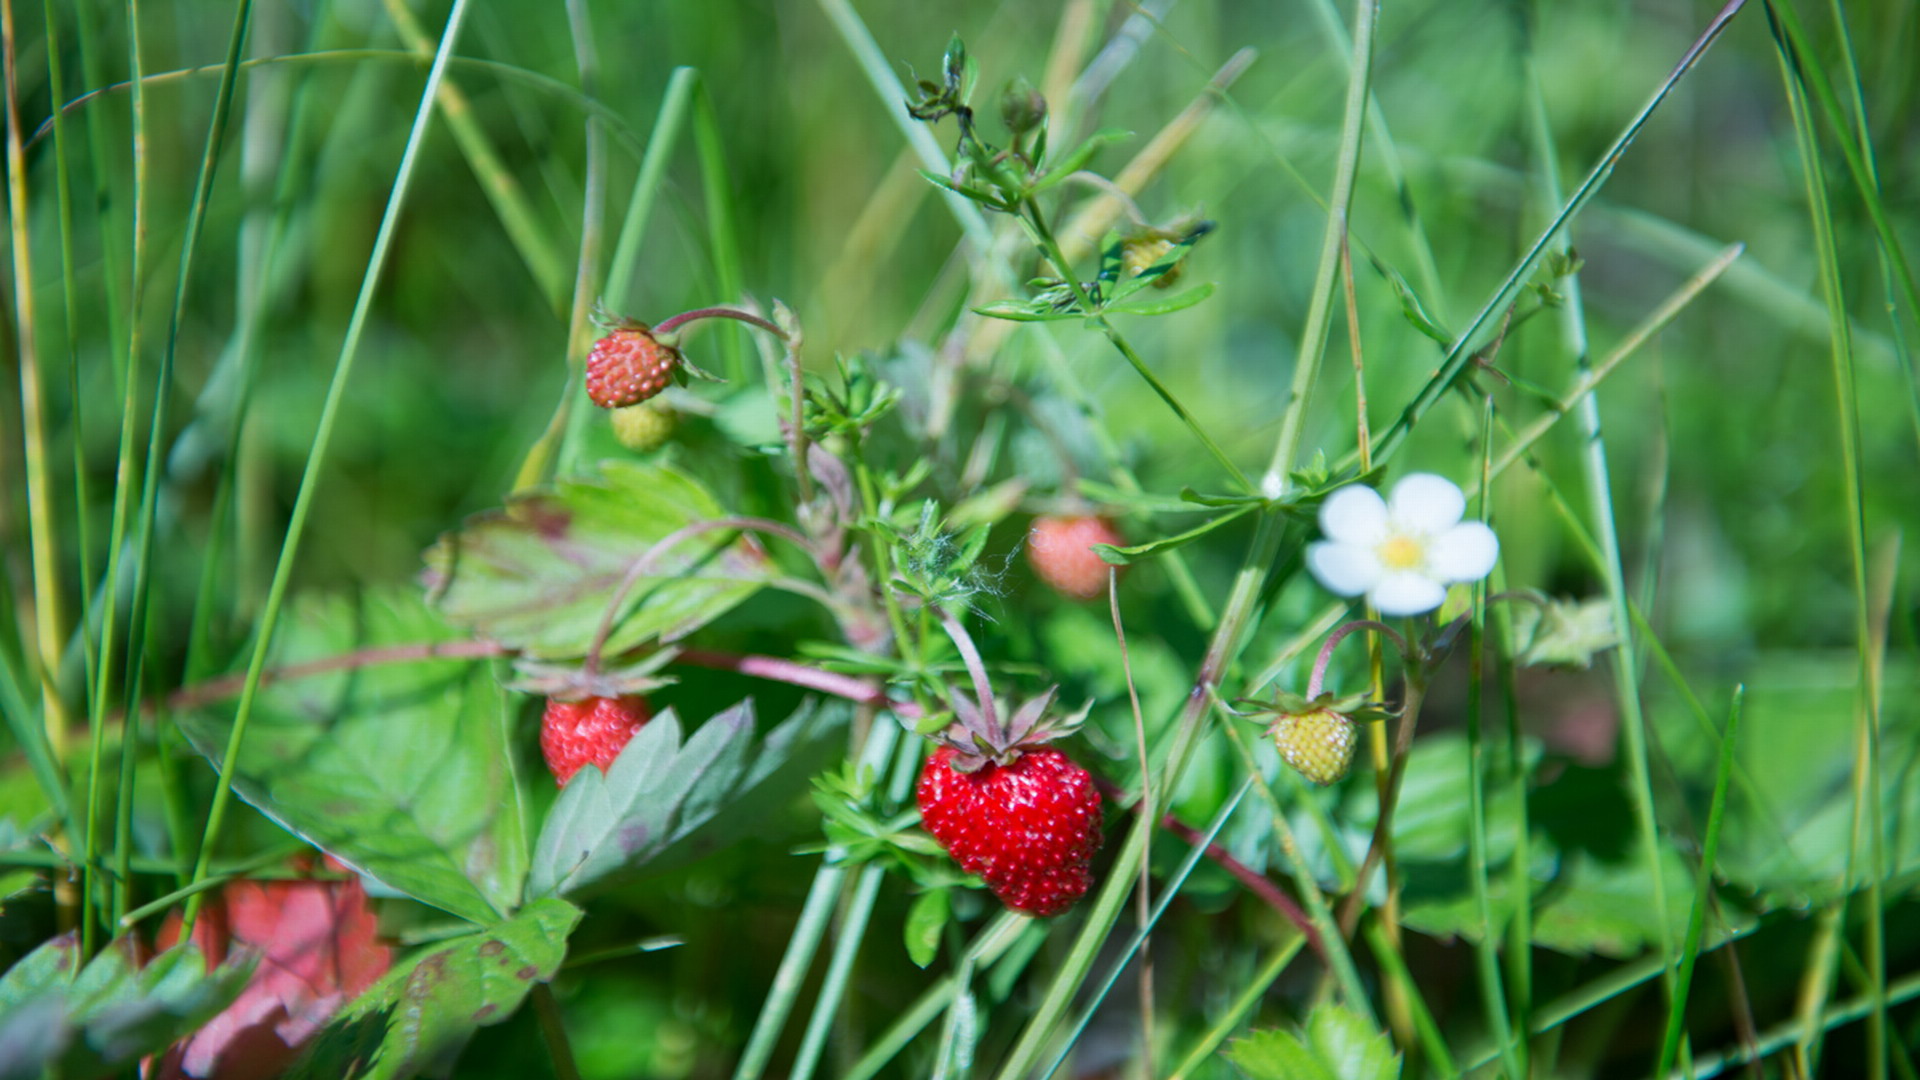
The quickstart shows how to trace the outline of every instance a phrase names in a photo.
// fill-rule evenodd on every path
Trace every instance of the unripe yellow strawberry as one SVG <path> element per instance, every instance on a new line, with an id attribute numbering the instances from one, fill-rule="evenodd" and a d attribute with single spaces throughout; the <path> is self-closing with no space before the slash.
<path id="1" fill-rule="evenodd" d="M 1330 709 L 1314 709 L 1299 713 L 1282 713 L 1275 718 L 1267 730 L 1284 761 L 1313 783 L 1324 786 L 1343 778 L 1350 769 L 1356 743 L 1355 725 L 1347 715 Z"/>
<path id="2" fill-rule="evenodd" d="M 676 427 L 676 420 L 673 411 L 650 402 L 642 403 L 612 410 L 609 415 L 616 438 L 625 447 L 636 452 L 644 453 L 657 449 L 670 439 Z"/>

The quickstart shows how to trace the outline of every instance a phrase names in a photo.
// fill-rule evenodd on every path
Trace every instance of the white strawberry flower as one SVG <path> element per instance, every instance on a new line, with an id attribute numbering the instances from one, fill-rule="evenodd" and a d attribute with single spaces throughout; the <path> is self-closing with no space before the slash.
<path id="1" fill-rule="evenodd" d="M 1483 522 L 1462 520 L 1466 500 L 1460 488 L 1442 476 L 1420 473 L 1399 480 L 1385 500 L 1371 487 L 1355 484 L 1337 490 L 1322 505 L 1318 519 L 1326 539 L 1310 544 L 1305 559 L 1314 576 L 1330 591 L 1345 596 L 1365 595 L 1382 615 L 1412 616 L 1439 608 L 1450 584 L 1477 581 L 1489 574 L 1498 556 L 1498 540 Z"/>

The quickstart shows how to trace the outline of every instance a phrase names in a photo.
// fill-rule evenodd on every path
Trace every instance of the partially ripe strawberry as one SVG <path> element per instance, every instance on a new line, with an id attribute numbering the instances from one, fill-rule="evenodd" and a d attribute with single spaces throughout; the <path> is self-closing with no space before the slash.
<path id="1" fill-rule="evenodd" d="M 1126 541 L 1105 518 L 1089 515 L 1058 516 L 1049 515 L 1036 518 L 1029 534 L 1028 555 L 1035 572 L 1054 589 L 1076 599 L 1090 599 L 1105 592 L 1111 567 L 1090 548 L 1094 544 L 1123 545 Z"/>
<path id="2" fill-rule="evenodd" d="M 1006 906 L 1035 916 L 1051 916 L 1069 909 L 1091 886 L 1090 862 L 1101 843 L 1101 798 L 1088 772 L 1056 749 L 1027 749 L 1006 765 L 987 762 L 971 773 L 954 769 L 955 748 L 943 745 L 926 760 L 916 792 L 923 825 L 967 872 L 979 875 Z"/>
<path id="3" fill-rule="evenodd" d="M 681 360 L 678 350 L 659 341 L 645 324 L 630 322 L 620 325 L 595 342 L 586 364 L 586 389 L 591 401 L 604 408 L 613 409 L 635 405 L 660 393 L 671 383 Z"/>
<path id="4" fill-rule="evenodd" d="M 593 764 L 605 771 L 633 736 L 652 716 L 644 698 L 630 695 L 614 698 L 590 697 L 575 701 L 549 700 L 543 716 L 540 741 L 544 758 L 557 783 L 563 788 L 584 765 Z"/>
<path id="5" fill-rule="evenodd" d="M 1283 759 L 1314 784 L 1325 786 L 1343 778 L 1350 769 L 1356 742 L 1355 724 L 1350 717 L 1332 709 L 1314 709 L 1306 712 L 1278 715 L 1267 730 Z"/>

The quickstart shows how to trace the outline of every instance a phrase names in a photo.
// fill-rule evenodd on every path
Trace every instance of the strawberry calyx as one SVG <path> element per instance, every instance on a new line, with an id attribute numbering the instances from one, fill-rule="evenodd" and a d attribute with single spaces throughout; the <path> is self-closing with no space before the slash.
<path id="1" fill-rule="evenodd" d="M 618 698 L 645 695 L 677 682 L 674 677 L 660 674 L 661 669 L 679 653 L 676 648 L 662 648 L 647 654 L 636 661 L 609 668 L 576 662 L 548 663 L 523 657 L 515 661 L 515 677 L 508 685 L 510 689 L 569 703 L 595 698 Z"/>
<path id="2" fill-rule="evenodd" d="M 954 750 L 950 765 L 956 772 L 973 773 L 990 764 L 1009 765 L 1020 758 L 1023 753 L 1074 733 L 1084 722 L 1090 710 L 1091 700 L 1073 713 L 1064 715 L 1047 713 L 1058 691 L 1057 684 L 1008 712 L 996 710 L 992 716 L 963 691 L 954 689 L 950 696 L 954 720 L 943 729 L 930 735 L 934 742 Z M 1000 715 L 1008 716 L 1004 723 L 996 722 Z"/>

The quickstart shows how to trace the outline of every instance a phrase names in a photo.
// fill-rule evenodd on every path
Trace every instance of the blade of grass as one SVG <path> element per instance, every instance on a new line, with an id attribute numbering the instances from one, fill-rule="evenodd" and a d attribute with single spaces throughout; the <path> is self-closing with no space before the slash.
<path id="1" fill-rule="evenodd" d="M 1489 879 L 1486 797 L 1486 743 L 1483 705 L 1487 585 L 1476 584 L 1468 644 L 1468 691 L 1465 723 L 1468 752 L 1469 875 L 1480 933 L 1475 943 L 1476 969 L 1484 1012 L 1499 1044 L 1508 1076 L 1528 1077 L 1525 1041 L 1517 1038 L 1498 955 L 1501 934 L 1494 920 Z M 1491 396 L 1484 401 L 1480 438 L 1482 452 L 1478 520 L 1489 522 L 1489 494 L 1494 410 Z"/>
<path id="2" fill-rule="evenodd" d="M 714 266 L 717 287 L 723 303 L 739 303 L 743 298 L 742 256 L 736 233 L 730 177 L 726 163 L 723 131 L 710 93 L 703 82 L 696 88 L 692 111 L 692 129 L 698 161 L 701 167 L 703 199 L 707 217 L 710 253 Z M 728 379 L 737 383 L 747 378 L 746 327 L 732 325 L 720 328 L 722 367 Z"/>
<path id="3" fill-rule="evenodd" d="M 1798 1020 L 1781 1023 L 1761 1036 L 1753 1047 L 1727 1051 L 1716 1055 L 1706 1055 L 1696 1060 L 1689 1075 L 1695 1080 L 1708 1080 L 1738 1066 L 1762 1059 L 1790 1045 L 1801 1036 Z M 1819 1014 L 1818 1021 L 1821 1031 L 1829 1031 L 1871 1015 L 1883 1002 L 1888 1005 L 1901 1005 L 1920 997 L 1920 972 L 1886 985 L 1884 993 L 1870 992 L 1826 1008 Z"/>
<path id="4" fill-rule="evenodd" d="M 735 1080 L 754 1080 L 763 1075 L 787 1020 L 800 994 L 817 948 L 828 928 L 848 873 L 847 868 L 836 861 L 845 853 L 829 850 L 816 873 L 776 973 L 733 1075 Z M 899 724 L 884 714 L 874 722 L 859 755 L 859 769 L 878 772 L 894 754 L 899 738 Z"/>
<path id="5" fill-rule="evenodd" d="M 1770 2 L 1765 5 L 1782 53 L 1782 59 L 1819 107 L 1831 127 L 1840 136 L 1838 140 L 1845 163 L 1873 227 L 1881 249 L 1889 261 L 1905 295 L 1909 313 L 1920 319 L 1920 288 L 1896 227 L 1886 213 L 1874 170 L 1860 142 L 1846 136 L 1851 127 L 1818 55 L 1809 45 L 1798 15 L 1791 4 Z M 1810 109 L 1805 122 L 1812 124 Z"/>
<path id="6" fill-rule="evenodd" d="M 811 1080 L 840 1007 L 860 947 L 867 936 L 867 928 L 880 884 L 885 879 L 886 863 L 877 860 L 863 867 L 836 929 L 836 944 L 793 1066 L 788 1073 L 789 1080 Z M 919 772 L 921 745 L 917 740 L 902 741 L 895 749 L 882 811 L 891 813 L 904 803 Z M 899 725 L 881 720 L 878 732 L 869 735 L 869 742 L 881 742 L 883 747 L 899 738 Z M 875 752 L 874 757 L 883 762 L 887 755 Z"/>
<path id="7" fill-rule="evenodd" d="M 311 506 L 379 282 L 433 112 L 434 94 L 443 78 L 467 10 L 468 0 L 454 0 L 409 134 L 329 386 L 258 629 L 232 731 L 222 761 L 236 762 L 248 725 Z M 207 875 L 210 856 L 232 797 L 233 767 L 221 770 L 192 879 L 196 883 Z M 181 936 L 188 936 L 199 912 L 199 894 L 188 902 Z"/>
<path id="8" fill-rule="evenodd" d="M 128 0 L 128 49 L 131 91 L 132 233 L 131 282 L 125 358 L 121 382 L 122 406 L 104 596 L 99 608 L 102 613 L 96 687 L 92 699 L 97 708 L 89 716 L 90 738 L 81 922 L 84 954 L 92 955 L 101 918 L 96 909 L 105 889 L 100 859 L 101 778 L 104 772 L 107 706 L 119 612 L 119 595 L 127 538 L 130 497 L 138 476 L 135 458 L 142 337 L 150 163 L 146 141 L 147 113 L 137 1 Z M 122 754 L 132 752 L 122 738 Z"/>
<path id="9" fill-rule="evenodd" d="M 1390 939 L 1380 911 L 1364 919 L 1362 932 L 1380 965 L 1383 982 L 1398 987 L 1422 1051 L 1431 1059 L 1430 1068 L 1444 1078 L 1455 1078 L 1461 1075 L 1449 1048 L 1401 952 L 1399 945 Z"/>
<path id="10" fill-rule="evenodd" d="M 1853 352 L 1833 217 L 1824 178 L 1825 165 L 1805 93 L 1807 84 L 1826 81 L 1817 63 L 1783 27 L 1792 13 L 1781 14 L 1781 5 L 1770 2 L 1765 5 L 1774 34 L 1782 78 L 1794 124 L 1824 298 L 1830 315 L 1830 358 L 1836 405 L 1845 514 L 1854 598 L 1858 684 L 1855 707 L 1857 736 L 1854 766 L 1855 836 L 1849 847 L 1847 886 L 1853 885 L 1861 819 L 1867 832 L 1865 947 L 1867 968 L 1879 999 L 1867 1022 L 1868 1075 L 1873 1080 L 1885 1080 L 1887 1067 L 1886 977 L 1882 883 L 1885 872 L 1879 760 L 1879 715 L 1865 536 L 1864 486 Z M 1841 137 L 1851 163 L 1856 157 L 1850 140 Z M 1886 249 L 1898 259 L 1898 245 Z"/>
<path id="11" fill-rule="evenodd" d="M 1188 1053 L 1168 1076 L 1168 1080 L 1188 1080 L 1206 1064 L 1218 1049 L 1256 1008 L 1268 989 L 1298 954 L 1305 942 L 1305 937 L 1297 935 L 1286 943 L 1275 949 L 1261 969 L 1244 987 L 1222 1016 L 1196 1042 Z"/>
<path id="12" fill-rule="evenodd" d="M 1632 634 L 1624 561 L 1613 505 L 1612 485 L 1597 393 L 1588 391 L 1573 404 L 1580 430 L 1582 471 L 1587 490 L 1589 512 L 1602 556 L 1600 571 L 1613 624 L 1621 644 L 1610 656 L 1615 700 L 1620 712 L 1620 735 L 1627 767 L 1628 792 L 1650 888 L 1649 899 L 1658 934 L 1655 942 L 1669 970 L 1673 963 L 1673 945 L 1665 876 L 1661 871 L 1663 850 L 1652 785 L 1649 743 L 1657 737 L 1644 713 L 1637 656 Z M 1530 128 L 1542 195 L 1550 206 L 1563 203 L 1556 148 L 1539 73 L 1530 49 L 1527 58 Z M 1592 373 L 1580 278 L 1576 268 L 1558 283 L 1564 299 L 1559 312 L 1563 343 L 1580 377 Z M 1561 257 L 1572 264 L 1573 252 L 1570 236 L 1563 234 L 1553 241 Z M 1671 1003 L 1675 990 L 1670 969 L 1662 978 L 1663 991 Z"/>
<path id="13" fill-rule="evenodd" d="M 1065 1061 L 1103 1002 L 1133 959 L 1139 952 L 1191 873 L 1204 858 L 1207 850 L 1232 816 L 1253 783 L 1250 776 L 1225 800 L 1203 836 L 1192 845 L 1184 860 L 1169 879 L 1150 915 L 1114 958 L 1106 975 L 1087 997 L 1078 1017 L 1068 1029 L 1049 1064 L 1039 1072 L 1039 1080 L 1049 1080 Z"/>
<path id="14" fill-rule="evenodd" d="M 14 317 L 18 355 L 35 634 L 35 647 L 29 655 L 32 673 L 41 686 L 42 718 L 49 744 L 57 757 L 66 753 L 66 708 L 58 695 L 57 680 L 64 634 L 57 559 L 59 552 L 47 449 L 46 411 L 34 305 L 26 158 L 24 151 L 19 110 L 17 61 L 12 0 L 0 0 L 0 27 L 4 42 L 7 177 Z"/>
<path id="15" fill-rule="evenodd" d="M 1393 456 L 1413 428 L 1468 368 L 1478 342 L 1494 325 L 1566 226 L 1587 206 L 1642 130 L 1680 81 L 1690 72 L 1744 6 L 1746 0 L 1729 0 L 1682 56 L 1675 67 L 1601 157 L 1449 349 L 1436 372 L 1374 446 L 1375 461 L 1384 463 Z"/>
<path id="16" fill-rule="evenodd" d="M 671 74 L 647 142 L 637 178 L 629 196 L 628 206 L 608 273 L 606 296 L 610 304 L 627 305 L 638 303 L 632 288 L 642 242 L 646 234 L 651 212 L 681 130 L 685 125 L 699 73 L 689 67 L 678 67 Z"/>
<path id="17" fill-rule="evenodd" d="M 252 12 L 252 0 L 237 0 L 230 31 L 224 71 L 220 80 L 187 219 L 166 343 L 157 373 L 139 515 L 139 535 L 128 629 L 127 662 L 123 699 L 129 703 L 141 700 L 153 589 L 153 565 L 158 519 L 159 482 L 165 467 L 170 391 L 193 270 L 235 90 L 238 67 Z M 127 869 L 133 846 L 134 765 L 137 760 L 139 709 L 129 709 L 123 733 L 115 835 L 117 883 L 112 911 L 117 922 L 131 906 L 131 876 Z M 130 1 L 130 26 L 137 26 Z M 179 802 L 177 792 L 169 801 Z"/>
<path id="18" fill-rule="evenodd" d="M 80 585 L 80 612 L 77 636 L 82 650 L 83 692 L 90 715 L 95 703 L 91 702 L 97 659 L 91 634 L 90 584 L 94 580 L 90 518 L 91 490 L 85 458 L 85 412 L 79 368 L 80 316 L 82 297 L 76 277 L 75 236 L 69 137 L 64 116 L 57 112 L 53 118 L 53 151 L 60 238 L 62 302 L 66 337 L 71 442 L 73 447 L 74 551 Z M 44 13 L 49 85 L 54 101 L 62 100 L 65 92 L 64 63 L 60 32 L 60 8 L 55 0 L 45 0 Z M 62 807 L 68 840 L 77 835 L 74 821 L 68 815 L 66 793 L 63 789 L 56 796 L 49 794 L 50 804 Z M 111 251 L 111 241 L 102 246 Z"/>
<path id="19" fill-rule="evenodd" d="M 892 1026 L 873 1042 L 842 1078 L 846 1080 L 871 1080 L 937 1017 L 949 1008 L 959 990 L 960 980 L 954 975 L 947 975 L 934 983 L 921 996 L 899 1013 Z M 1043 932 L 1030 917 L 1003 908 L 976 936 L 961 957 L 961 964 L 971 963 L 976 969 L 991 966 L 1011 949 L 1025 932 Z"/>
<path id="20" fill-rule="evenodd" d="M 1353 40 L 1347 92 L 1328 217 L 1300 343 L 1295 355 L 1293 377 L 1269 467 L 1261 482 L 1260 491 L 1276 499 L 1290 488 L 1288 474 L 1299 457 L 1312 393 L 1317 380 L 1332 321 L 1334 294 L 1340 282 L 1339 261 L 1346 244 L 1348 221 L 1365 131 L 1366 106 L 1370 98 L 1374 32 L 1378 17 L 1376 0 L 1358 0 L 1355 7 Z"/>
<path id="21" fill-rule="evenodd" d="M 439 89 L 438 109 L 514 246 L 550 307 L 559 312 L 565 304 L 565 269 L 562 258 L 542 226 L 521 187 L 474 116 L 470 102 L 458 84 L 448 78 Z M 407 48 L 423 58 L 432 56 L 435 47 L 404 0 L 384 0 L 384 6 Z"/>
<path id="22" fill-rule="evenodd" d="M 615 109 L 558 79 L 514 64 L 472 57 L 453 57 L 448 60 L 447 69 L 488 75 L 534 89 L 572 107 L 598 121 L 610 135 L 637 160 L 643 155 L 645 143 Z M 357 66 L 372 62 L 394 63 L 416 68 L 437 63 L 437 52 L 432 59 L 399 49 L 338 49 L 255 58 L 241 63 L 242 71 L 270 65 L 317 66 L 341 65 Z M 213 64 L 143 75 L 140 80 L 145 88 L 220 74 L 224 65 Z M 112 94 L 130 91 L 133 81 L 110 82 L 90 79 L 99 87 L 60 106 L 63 112 L 75 111 Z M 28 146 L 48 132 L 51 121 L 35 131 Z"/>
<path id="23" fill-rule="evenodd" d="M 1716 857 L 1732 768 L 1745 687 L 1736 686 L 1723 735 L 1700 863 L 1695 880 L 1695 894 L 1661 1050 L 1653 1076 L 1665 1076 L 1680 1048 L 1685 1019 L 1687 996 L 1698 955 L 1713 886 L 1712 873 Z"/>

